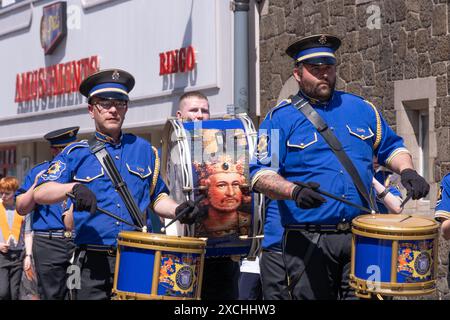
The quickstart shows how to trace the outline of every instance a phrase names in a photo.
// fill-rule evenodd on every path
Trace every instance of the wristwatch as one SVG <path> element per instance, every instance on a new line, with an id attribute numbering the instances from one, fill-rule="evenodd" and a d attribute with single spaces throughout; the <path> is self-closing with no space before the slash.
<path id="1" fill-rule="evenodd" d="M 26 254 L 25 257 L 30 257 L 31 259 L 32 255 L 33 254 Z"/>
<path id="2" fill-rule="evenodd" d="M 385 196 L 389 193 L 389 191 L 387 187 L 384 191 L 377 195 L 377 199 L 382 200 L 386 197 Z"/>

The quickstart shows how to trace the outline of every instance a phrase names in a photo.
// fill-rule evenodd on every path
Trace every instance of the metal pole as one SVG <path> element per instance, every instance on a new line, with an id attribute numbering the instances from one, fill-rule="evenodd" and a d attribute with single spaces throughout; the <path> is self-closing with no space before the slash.
<path id="1" fill-rule="evenodd" d="M 234 98 L 235 114 L 244 113 L 248 114 L 249 110 L 248 105 L 248 22 L 249 0 L 236 0 L 232 2 L 232 9 L 234 12 Z"/>

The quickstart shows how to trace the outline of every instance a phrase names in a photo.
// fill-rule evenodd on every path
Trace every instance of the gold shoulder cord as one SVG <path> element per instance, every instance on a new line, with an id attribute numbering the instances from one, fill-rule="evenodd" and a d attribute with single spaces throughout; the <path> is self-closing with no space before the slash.
<path id="1" fill-rule="evenodd" d="M 381 141 L 382 136 L 381 119 L 377 109 L 372 103 L 366 100 L 365 100 L 373 109 L 375 113 L 376 117 L 377 126 L 376 131 L 376 140 L 373 147 L 375 151 L 378 147 Z"/>
<path id="2" fill-rule="evenodd" d="M 159 158 L 157 149 L 153 146 L 152 147 L 155 157 L 155 162 L 153 174 L 152 182 L 150 190 L 150 197 L 152 196 L 156 187 L 157 180 L 159 175 L 160 167 L 160 160 Z"/>

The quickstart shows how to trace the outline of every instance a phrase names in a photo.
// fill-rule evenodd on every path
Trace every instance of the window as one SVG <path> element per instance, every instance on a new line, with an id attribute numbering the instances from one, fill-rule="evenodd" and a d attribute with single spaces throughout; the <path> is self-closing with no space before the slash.
<path id="1" fill-rule="evenodd" d="M 437 100 L 437 86 L 435 77 L 422 78 L 394 81 L 394 106 L 396 113 L 396 131 L 404 140 L 406 146 L 411 153 L 414 166 L 418 173 L 424 177 L 430 184 L 430 192 L 428 196 L 418 201 L 410 201 L 407 205 L 403 213 L 409 214 L 432 215 L 437 195 L 438 184 L 435 180 L 434 165 L 435 161 L 438 160 L 438 149 L 439 149 L 435 124 L 435 111 Z"/>

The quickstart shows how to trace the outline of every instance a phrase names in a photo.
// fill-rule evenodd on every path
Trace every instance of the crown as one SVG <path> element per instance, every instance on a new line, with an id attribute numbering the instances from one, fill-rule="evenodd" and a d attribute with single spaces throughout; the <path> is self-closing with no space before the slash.
<path id="1" fill-rule="evenodd" d="M 223 173 L 237 173 L 243 175 L 244 173 L 244 164 L 242 159 L 238 159 L 237 161 L 233 161 L 231 157 L 227 155 L 223 155 L 219 157 L 210 161 L 202 162 L 203 163 L 194 162 L 195 168 L 199 176 L 199 179 L 205 179 L 214 174 Z"/>

